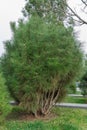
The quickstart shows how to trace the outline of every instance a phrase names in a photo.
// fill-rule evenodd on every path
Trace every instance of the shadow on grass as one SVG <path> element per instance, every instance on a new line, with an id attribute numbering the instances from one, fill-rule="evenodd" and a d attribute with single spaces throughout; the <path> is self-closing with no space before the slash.
<path id="1" fill-rule="evenodd" d="M 17 121 L 33 121 L 37 120 L 50 121 L 52 119 L 54 119 L 58 117 L 59 115 L 56 113 L 52 111 L 53 112 L 49 113 L 50 114 L 46 116 L 40 115 L 37 116 L 39 117 L 35 117 L 32 113 L 28 113 L 19 107 L 14 107 L 11 112 L 7 115 L 5 119 L 7 120 L 5 121 L 12 121 L 10 120 Z"/>
<path id="2" fill-rule="evenodd" d="M 26 120 L 28 118 L 32 119 L 30 120 L 34 119 L 34 115 L 30 114 L 18 107 L 14 107 L 11 112 L 7 115 L 5 119 L 8 121 L 13 120 Z"/>

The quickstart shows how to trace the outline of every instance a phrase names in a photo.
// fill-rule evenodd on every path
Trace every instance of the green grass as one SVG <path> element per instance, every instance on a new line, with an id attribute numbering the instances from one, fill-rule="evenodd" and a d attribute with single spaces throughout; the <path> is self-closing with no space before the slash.
<path id="1" fill-rule="evenodd" d="M 21 116 L 20 115 L 20 111 L 21 111 L 23 110 L 16 107 L 14 108 L 16 109 L 12 109 L 12 107 L 8 104 L 7 103 L 7 99 L 3 99 L 3 101 L 6 100 L 6 102 L 4 102 L 3 107 L 5 109 L 1 109 L 3 110 L 3 114 L 1 115 L 0 116 L 0 130 L 87 130 L 87 110 L 81 109 L 77 109 L 73 108 L 75 109 L 67 108 L 57 108 L 57 107 L 53 109 L 53 112 L 57 114 L 56 118 L 44 121 L 40 120 L 32 121 L 28 121 L 18 120 L 18 116 Z M 67 102 L 78 103 L 83 103 L 85 102 L 85 98 L 81 97 L 81 98 L 70 97 L 66 97 L 64 100 Z M 5 120 L 5 116 L 9 115 L 10 112 L 11 117 L 10 115 L 10 120 L 6 119 Z M 2 94 L 3 97 L 4 92 L 0 94 Z M 16 114 L 18 113 L 18 115 Z M 9 108 L 11 109 L 8 109 Z"/>
<path id="2" fill-rule="evenodd" d="M 70 103 L 77 103 L 86 104 L 87 102 L 87 98 L 81 97 L 68 97 L 70 96 L 66 97 L 63 101 L 63 102 Z"/>
<path id="3" fill-rule="evenodd" d="M 3 130 L 87 130 L 87 110 L 78 109 L 64 108 L 54 108 L 53 110 L 57 115 L 57 117 L 56 118 L 44 121 L 39 120 L 35 121 L 30 121 L 32 122 L 26 121 L 20 121 L 16 120 L 12 121 L 6 121 L 5 124 L 5 129 Z"/>

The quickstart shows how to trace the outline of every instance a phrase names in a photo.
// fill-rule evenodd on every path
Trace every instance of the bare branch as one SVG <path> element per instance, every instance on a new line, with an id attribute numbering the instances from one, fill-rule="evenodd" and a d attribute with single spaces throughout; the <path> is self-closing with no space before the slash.
<path id="1" fill-rule="evenodd" d="M 81 0 L 83 4 L 87 7 L 87 2 L 86 2 L 83 0 Z"/>
<path id="2" fill-rule="evenodd" d="M 87 21 L 86 21 L 79 16 L 67 3 L 67 7 L 74 15 L 75 16 L 79 19 L 79 22 L 83 24 L 87 24 Z"/>

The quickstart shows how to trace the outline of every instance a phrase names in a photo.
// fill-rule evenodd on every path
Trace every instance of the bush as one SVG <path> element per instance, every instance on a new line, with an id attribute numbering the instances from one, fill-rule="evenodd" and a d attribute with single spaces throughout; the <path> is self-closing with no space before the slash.
<path id="1" fill-rule="evenodd" d="M 67 28 L 65 28 L 63 24 L 59 23 L 59 24 L 46 23 L 41 19 L 37 17 L 32 17 L 30 20 L 25 23 L 24 24 L 22 20 L 19 24 L 17 28 L 13 22 L 11 25 L 13 32 L 13 37 L 10 41 L 6 41 L 5 44 L 6 52 L 2 58 L 2 63 L 3 73 L 5 77 L 6 81 L 6 84 L 11 95 L 17 101 L 18 101 L 21 106 L 25 108 L 28 112 L 33 112 L 36 116 L 38 113 L 44 115 L 48 114 L 51 108 L 55 102 L 59 101 L 64 97 L 67 85 L 68 85 L 74 80 L 82 66 L 82 54 L 79 47 L 79 44 L 75 38 L 73 34 L 73 31 L 71 27 Z"/>
<path id="2" fill-rule="evenodd" d="M 5 116 L 10 112 L 11 108 L 11 106 L 9 104 L 9 95 L 6 88 L 5 83 L 5 81 L 1 73 L 0 74 L 0 123 L 4 120 Z"/>
<path id="3" fill-rule="evenodd" d="M 79 87 L 81 91 L 81 93 L 83 96 L 87 96 L 87 81 L 84 79 L 82 79 L 80 83 Z"/>
<path id="4" fill-rule="evenodd" d="M 68 90 L 67 90 L 69 94 L 75 94 L 76 92 L 76 83 L 72 83 L 68 88 Z"/>

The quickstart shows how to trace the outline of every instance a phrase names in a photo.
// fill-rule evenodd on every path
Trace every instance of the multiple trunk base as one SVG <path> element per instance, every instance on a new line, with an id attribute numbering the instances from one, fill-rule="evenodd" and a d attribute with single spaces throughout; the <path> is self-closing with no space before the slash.
<path id="1" fill-rule="evenodd" d="M 65 92 L 64 88 L 60 88 L 56 90 L 57 89 L 55 89 L 51 91 L 41 93 L 37 93 L 36 95 L 36 99 L 34 96 L 34 99 L 31 95 L 31 97 L 26 96 L 28 97 L 25 96 L 25 98 L 23 98 L 22 102 L 18 105 L 20 105 L 28 112 L 33 114 L 37 119 L 39 115 L 40 116 L 44 117 L 50 113 L 51 109 L 56 102 L 60 102 L 63 97 L 65 96 Z"/>

